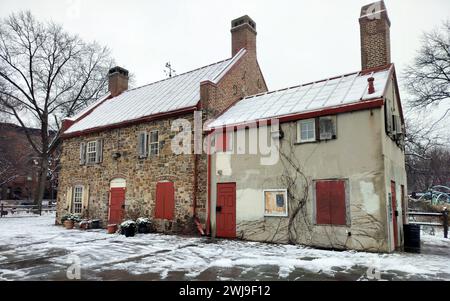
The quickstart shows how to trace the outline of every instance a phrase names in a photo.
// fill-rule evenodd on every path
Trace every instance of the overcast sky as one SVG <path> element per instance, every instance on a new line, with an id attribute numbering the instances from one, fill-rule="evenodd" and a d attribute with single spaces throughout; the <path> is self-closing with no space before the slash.
<path id="1" fill-rule="evenodd" d="M 62 24 L 66 30 L 78 34 L 87 41 L 95 40 L 111 49 L 117 64 L 126 68 L 135 75 L 135 87 L 164 78 L 164 65 L 169 60 L 175 70 L 180 73 L 231 57 L 230 20 L 247 13 L 257 23 L 257 49 L 259 62 L 270 90 L 278 89 L 354 71 L 360 70 L 359 14 L 361 6 L 373 2 L 369 0 L 352 0 L 338 1 L 334 0 L 272 1 L 255 0 L 249 1 L 173 0 L 150 1 L 138 0 L 119 1 L 113 0 L 0 0 L 0 18 L 20 10 L 30 10 L 39 20 L 52 20 Z M 422 32 L 431 30 L 450 17 L 450 0 L 386 0 L 386 4 L 391 21 L 391 38 L 392 60 L 396 65 L 398 73 L 411 61 L 420 45 Z"/>

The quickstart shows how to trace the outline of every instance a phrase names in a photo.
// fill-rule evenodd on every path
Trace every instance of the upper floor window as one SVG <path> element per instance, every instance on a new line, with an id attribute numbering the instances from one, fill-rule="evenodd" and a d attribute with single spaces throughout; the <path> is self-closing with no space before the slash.
<path id="1" fill-rule="evenodd" d="M 147 132 L 143 131 L 145 132 L 140 132 L 138 138 L 138 152 L 139 158 L 143 158 L 147 157 L 148 153 L 148 136 Z"/>
<path id="2" fill-rule="evenodd" d="M 75 186 L 74 189 L 73 198 L 72 203 L 73 201 L 72 208 L 72 212 L 76 214 L 81 214 L 82 212 L 83 193 L 83 186 Z"/>
<path id="3" fill-rule="evenodd" d="M 94 163 L 96 162 L 97 146 L 97 145 L 96 141 L 91 141 L 87 143 L 87 163 Z"/>
<path id="4" fill-rule="evenodd" d="M 153 131 L 151 132 L 150 133 L 150 155 L 158 155 L 159 153 L 159 135 L 158 131 Z"/>
<path id="5" fill-rule="evenodd" d="M 326 140 L 335 139 L 336 137 L 336 116 L 326 116 L 324 117 L 320 117 L 319 120 L 319 126 L 320 140 Z"/>
<path id="6" fill-rule="evenodd" d="M 319 141 L 327 140 L 336 139 L 336 122 L 337 118 L 335 114 L 332 116 L 325 116 L 303 120 L 299 120 L 297 123 L 297 143 L 301 143 Z"/>
<path id="7" fill-rule="evenodd" d="M 227 152 L 232 150 L 231 139 L 230 133 L 224 131 L 222 132 L 218 132 L 215 137 L 215 148 L 216 152 Z"/>
<path id="8" fill-rule="evenodd" d="M 88 164 L 93 164 L 102 162 L 103 144 L 102 138 L 97 140 L 95 140 L 87 142 L 81 142 L 80 145 L 80 164 L 83 165 L 87 163 Z"/>
<path id="9" fill-rule="evenodd" d="M 315 123 L 315 119 L 307 119 L 305 120 L 301 120 L 297 122 L 297 142 L 301 143 L 304 142 L 308 142 L 315 141 L 316 139 Z"/>

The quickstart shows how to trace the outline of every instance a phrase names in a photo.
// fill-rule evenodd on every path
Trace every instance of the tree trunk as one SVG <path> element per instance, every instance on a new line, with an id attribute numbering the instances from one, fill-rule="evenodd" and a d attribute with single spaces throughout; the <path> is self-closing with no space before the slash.
<path id="1" fill-rule="evenodd" d="M 42 155 L 39 163 L 38 182 L 36 189 L 36 191 L 34 203 L 38 206 L 39 212 L 41 212 L 42 206 L 42 202 L 46 186 L 48 171 L 48 156 L 46 153 Z"/>
<path id="2" fill-rule="evenodd" d="M 38 206 L 39 213 L 41 212 L 42 206 L 42 202 L 45 190 L 47 180 L 48 170 L 48 163 L 49 155 L 48 148 L 49 144 L 48 129 L 48 115 L 46 111 L 41 118 L 41 137 L 42 151 L 40 157 L 38 176 L 38 182 L 36 190 L 34 203 Z"/>

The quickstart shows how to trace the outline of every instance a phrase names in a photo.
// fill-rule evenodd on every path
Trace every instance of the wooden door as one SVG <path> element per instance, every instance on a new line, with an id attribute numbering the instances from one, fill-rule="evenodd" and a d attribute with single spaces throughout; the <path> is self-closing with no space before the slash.
<path id="1" fill-rule="evenodd" d="M 125 188 L 123 187 L 119 187 L 121 188 L 111 188 L 110 193 L 110 197 L 109 218 L 109 224 L 116 224 L 120 223 L 123 219 L 124 215 L 125 192 Z"/>
<path id="2" fill-rule="evenodd" d="M 175 203 L 174 194 L 174 182 L 158 182 L 156 189 L 156 197 L 155 218 L 171 220 L 175 219 L 174 218 Z"/>
<path id="3" fill-rule="evenodd" d="M 236 183 L 217 183 L 217 195 L 216 218 L 216 237 L 232 238 L 236 237 Z"/>
<path id="4" fill-rule="evenodd" d="M 392 205 L 392 214 L 394 237 L 394 244 L 396 248 L 398 245 L 398 221 L 397 223 L 398 213 L 396 201 L 396 191 L 395 182 L 393 181 L 391 181 L 391 185 Z"/>

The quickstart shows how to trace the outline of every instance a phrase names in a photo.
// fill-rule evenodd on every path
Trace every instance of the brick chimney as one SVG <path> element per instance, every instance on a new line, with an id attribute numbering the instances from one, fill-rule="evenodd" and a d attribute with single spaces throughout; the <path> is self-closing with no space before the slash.
<path id="1" fill-rule="evenodd" d="M 232 44 L 232 56 L 234 56 L 240 49 L 244 48 L 248 51 L 256 56 L 256 34 L 257 36 L 256 27 L 256 23 L 247 15 L 246 15 L 239 18 L 232 20 L 231 24 Z"/>
<path id="2" fill-rule="evenodd" d="M 364 6 L 361 8 L 361 12 L 359 20 L 360 25 L 361 47 L 361 56 L 362 70 L 385 65 L 391 63 L 390 42 L 390 22 L 384 1 L 379 1 Z"/>
<path id="3" fill-rule="evenodd" d="M 129 74 L 128 70 L 118 66 L 111 68 L 108 73 L 109 80 L 108 87 L 112 97 L 114 97 L 120 94 L 128 89 L 128 82 L 129 78 L 128 74 Z"/>

